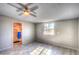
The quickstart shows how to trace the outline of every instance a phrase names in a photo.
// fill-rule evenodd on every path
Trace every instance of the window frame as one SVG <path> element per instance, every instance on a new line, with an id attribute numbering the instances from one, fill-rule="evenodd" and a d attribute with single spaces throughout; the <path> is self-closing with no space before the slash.
<path id="1" fill-rule="evenodd" d="M 55 23 L 51 22 L 53 23 L 44 23 L 44 30 L 43 34 L 46 35 L 55 35 Z M 52 26 L 53 26 L 53 27 L 52 28 Z"/>

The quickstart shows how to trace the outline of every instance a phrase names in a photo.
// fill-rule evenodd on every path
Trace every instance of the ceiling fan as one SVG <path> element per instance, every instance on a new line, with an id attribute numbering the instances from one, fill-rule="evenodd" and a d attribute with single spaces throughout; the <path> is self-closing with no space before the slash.
<path id="1" fill-rule="evenodd" d="M 30 8 L 27 8 L 31 5 L 33 5 L 33 3 L 29 3 L 25 4 L 25 5 L 21 3 L 17 3 L 18 5 L 22 7 L 23 8 L 20 8 L 10 3 L 8 3 L 9 5 L 14 7 L 18 9 L 15 11 L 20 12 L 21 11 L 23 12 L 18 15 L 22 15 L 29 16 L 30 15 L 34 17 L 38 17 L 36 15 L 35 9 L 36 11 L 39 7 L 37 5 Z"/>

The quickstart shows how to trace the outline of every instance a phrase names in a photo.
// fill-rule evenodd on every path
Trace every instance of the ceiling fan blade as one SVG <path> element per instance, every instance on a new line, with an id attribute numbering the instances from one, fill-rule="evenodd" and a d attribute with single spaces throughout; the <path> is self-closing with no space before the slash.
<path id="1" fill-rule="evenodd" d="M 36 17 L 37 17 L 37 16 L 31 13 L 30 14 L 31 16 Z"/>
<path id="2" fill-rule="evenodd" d="M 15 10 L 18 12 L 22 11 L 18 9 L 19 10 Z"/>
<path id="3" fill-rule="evenodd" d="M 33 4 L 34 3 L 28 3 L 24 6 L 29 6 Z"/>
<path id="4" fill-rule="evenodd" d="M 16 3 L 23 7 L 26 7 L 21 3 Z"/>
<path id="5" fill-rule="evenodd" d="M 21 3 L 17 3 L 25 9 L 28 10 L 28 7 Z"/>
<path id="6" fill-rule="evenodd" d="M 23 15 L 23 13 L 20 13 L 19 16 Z"/>
<path id="7" fill-rule="evenodd" d="M 35 11 L 31 11 L 32 13 L 37 14 Z"/>
<path id="8" fill-rule="evenodd" d="M 34 10 L 38 9 L 38 6 L 33 6 L 35 7 L 30 8 L 30 11 L 34 11 Z"/>
<path id="9" fill-rule="evenodd" d="M 7 4 L 20 10 L 22 10 L 22 8 L 20 8 L 10 3 L 7 3 Z"/>

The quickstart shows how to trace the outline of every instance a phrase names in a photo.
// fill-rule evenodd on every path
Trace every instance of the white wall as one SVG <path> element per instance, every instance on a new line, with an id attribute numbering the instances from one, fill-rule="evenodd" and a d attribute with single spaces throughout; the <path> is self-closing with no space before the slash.
<path id="1" fill-rule="evenodd" d="M 58 21 L 54 22 L 55 24 L 55 35 L 53 36 L 43 35 L 44 27 L 44 23 L 41 23 L 37 24 L 36 28 L 37 36 L 37 40 L 41 42 L 45 42 L 46 43 L 55 45 L 64 47 L 76 49 L 77 48 L 76 45 L 77 45 L 76 40 L 76 34 L 77 36 L 76 29 L 76 21 L 78 20 L 74 19 L 71 19 L 73 20 L 68 20 Z M 78 31 L 77 30 L 77 32 L 78 32 Z"/>
<path id="2" fill-rule="evenodd" d="M 78 30 L 77 29 L 78 33 L 77 31 L 78 36 L 77 34 L 78 38 L 77 37 L 78 40 L 76 40 L 77 42 L 76 41 L 77 47 L 79 49 L 79 18 L 77 22 Z M 79 54 L 79 50 L 77 52 L 78 56 Z"/>
<path id="3" fill-rule="evenodd" d="M 77 39 L 78 48 L 79 50 L 79 18 L 78 20 L 78 41 Z"/>
<path id="4" fill-rule="evenodd" d="M 12 47 L 13 37 L 13 24 L 14 22 L 18 22 L 22 23 L 22 40 L 23 44 L 25 44 L 33 41 L 34 39 L 34 24 L 32 23 L 26 22 L 15 20 L 15 19 L 4 16 L 0 16 L 0 50 L 5 50 L 3 49 L 11 48 Z"/>

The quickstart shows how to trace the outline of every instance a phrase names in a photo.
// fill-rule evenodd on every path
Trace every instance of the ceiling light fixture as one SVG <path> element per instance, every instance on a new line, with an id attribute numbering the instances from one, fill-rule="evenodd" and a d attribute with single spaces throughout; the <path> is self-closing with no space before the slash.
<path id="1" fill-rule="evenodd" d="M 23 14 L 25 16 L 29 16 L 30 15 L 29 11 L 25 10 Z"/>

